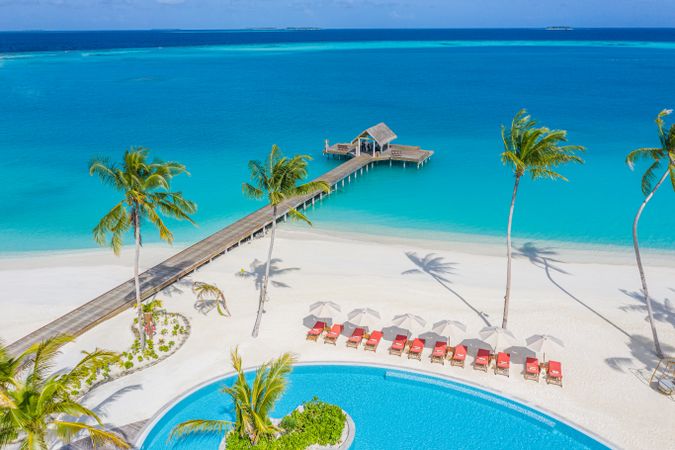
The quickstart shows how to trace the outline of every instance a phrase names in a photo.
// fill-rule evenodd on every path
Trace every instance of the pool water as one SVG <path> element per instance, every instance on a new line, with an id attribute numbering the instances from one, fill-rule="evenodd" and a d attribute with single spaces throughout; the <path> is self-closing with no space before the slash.
<path id="1" fill-rule="evenodd" d="M 338 405 L 352 417 L 356 425 L 356 435 L 351 449 L 439 449 L 458 448 L 523 449 L 537 447 L 569 449 L 594 449 L 607 447 L 583 433 L 551 417 L 523 405 L 488 392 L 444 379 L 415 373 L 375 367 L 335 365 L 307 365 L 295 367 L 291 375 L 288 390 L 276 406 L 273 417 L 282 417 L 299 405 L 317 396 L 321 400 Z M 168 441 L 168 435 L 175 425 L 189 419 L 233 419 L 232 402 L 219 389 L 234 382 L 233 376 L 204 386 L 177 403 L 154 425 L 141 446 L 142 450 L 170 449 L 174 450 L 217 449 L 222 436 L 214 434 L 188 437 L 175 441 Z"/>

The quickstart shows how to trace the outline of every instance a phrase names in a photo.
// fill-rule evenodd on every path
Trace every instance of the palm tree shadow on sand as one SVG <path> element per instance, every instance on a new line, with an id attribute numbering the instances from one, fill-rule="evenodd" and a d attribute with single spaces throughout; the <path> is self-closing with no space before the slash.
<path id="1" fill-rule="evenodd" d="M 656 321 L 665 322 L 675 328 L 675 306 L 669 298 L 664 298 L 663 302 L 659 301 L 652 296 L 649 297 L 652 300 L 653 316 Z M 645 321 L 648 322 L 647 309 L 645 297 L 642 291 L 630 291 L 626 289 L 619 289 L 623 294 L 639 302 L 637 305 L 628 305 L 620 307 L 619 309 L 625 312 L 639 312 L 645 314 Z"/>
<path id="2" fill-rule="evenodd" d="M 653 351 L 651 340 L 643 336 L 630 334 L 570 292 L 554 279 L 552 273 L 569 275 L 569 273 L 556 265 L 564 262 L 554 258 L 558 254 L 552 248 L 540 248 L 531 242 L 526 242 L 523 246 L 517 249 L 515 256 L 526 257 L 535 266 L 543 269 L 550 282 L 568 296 L 628 338 L 627 346 L 633 359 L 624 357 L 611 357 L 605 359 L 606 364 L 616 371 L 629 371 L 644 384 L 649 385 L 649 376 L 659 360 Z M 641 368 L 635 368 L 634 360 L 638 361 L 644 366 Z M 675 349 L 665 345 L 664 351 L 671 352 Z M 654 390 L 654 386 L 649 386 Z"/>
<path id="3" fill-rule="evenodd" d="M 246 279 L 252 279 L 254 282 L 256 290 L 259 291 L 262 287 L 265 275 L 266 263 L 257 259 L 256 259 L 250 263 L 248 270 L 242 268 L 239 272 L 235 272 L 235 276 Z M 282 268 L 278 265 L 283 261 L 279 258 L 274 258 L 271 260 L 269 276 L 271 285 L 275 287 L 286 288 L 291 288 L 288 284 L 272 279 L 290 272 L 301 270 L 297 267 Z"/>
<path id="4" fill-rule="evenodd" d="M 409 251 L 404 253 L 410 261 L 416 266 L 416 268 L 404 271 L 401 275 L 424 273 L 428 275 L 437 282 L 444 288 L 453 294 L 475 313 L 476 313 L 487 326 L 491 326 L 486 313 L 478 310 L 455 290 L 450 287 L 451 281 L 446 277 L 453 274 L 457 263 L 446 262 L 442 256 L 439 256 L 434 253 L 430 253 L 422 257 L 418 256 L 416 252 Z"/>
<path id="5" fill-rule="evenodd" d="M 554 279 L 552 274 L 553 272 L 565 275 L 571 274 L 555 264 L 565 263 L 558 259 L 554 258 L 558 253 L 550 247 L 539 247 L 532 242 L 527 242 L 513 252 L 515 257 L 525 257 L 536 267 L 543 269 L 550 282 L 569 297 L 585 308 L 599 318 L 630 339 L 631 335 L 623 329 L 569 291 Z"/>

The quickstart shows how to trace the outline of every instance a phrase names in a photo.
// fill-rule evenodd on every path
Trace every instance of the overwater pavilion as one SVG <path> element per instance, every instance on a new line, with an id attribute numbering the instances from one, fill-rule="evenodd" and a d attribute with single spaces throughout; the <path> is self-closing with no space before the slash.
<path id="1" fill-rule="evenodd" d="M 390 143 L 398 137 L 385 123 L 382 122 L 365 130 L 352 140 L 351 144 L 355 147 L 355 156 L 358 156 L 362 153 L 366 153 L 372 156 L 376 156 L 384 151 L 389 150 Z"/>
<path id="2" fill-rule="evenodd" d="M 398 137 L 385 123 L 381 122 L 364 130 L 349 143 L 340 143 L 329 145 L 327 139 L 323 154 L 339 157 L 355 157 L 368 156 L 377 161 L 387 160 L 392 161 L 400 161 L 404 163 L 408 162 L 415 163 L 418 167 L 426 162 L 432 155 L 433 151 L 421 149 L 419 146 L 412 146 L 391 143 Z"/>

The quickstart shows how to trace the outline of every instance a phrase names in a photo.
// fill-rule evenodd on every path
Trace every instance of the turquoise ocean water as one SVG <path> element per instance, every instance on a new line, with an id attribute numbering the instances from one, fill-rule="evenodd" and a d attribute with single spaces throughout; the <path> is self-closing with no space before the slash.
<path id="1" fill-rule="evenodd" d="M 116 158 L 130 145 L 148 146 L 159 157 L 184 161 L 193 175 L 175 184 L 199 204 L 198 229 L 183 223 L 173 224 L 178 242 L 193 242 L 262 205 L 242 197 L 240 186 L 247 176 L 246 161 L 263 157 L 274 142 L 288 153 L 303 152 L 315 156 L 311 174 L 317 175 L 339 163 L 320 156 L 324 140 L 347 141 L 364 128 L 384 120 L 399 136 L 399 141 L 437 151 L 430 164 L 422 169 L 380 166 L 312 212 L 311 218 L 324 226 L 366 231 L 413 228 L 423 237 L 426 231 L 496 235 L 504 234 L 513 178 L 500 162 L 500 124 L 507 123 L 518 109 L 525 106 L 542 124 L 568 130 L 571 142 L 587 146 L 586 165 L 561 169 L 571 182 L 523 182 L 516 208 L 514 234 L 519 237 L 629 246 L 632 217 L 641 200 L 639 173 L 632 173 L 623 162 L 626 153 L 635 147 L 657 145 L 654 117 L 662 108 L 675 107 L 675 32 L 664 32 L 657 41 L 632 30 L 625 41 L 616 29 L 608 40 L 600 33 L 555 39 L 558 34 L 492 33 L 482 39 L 435 35 L 390 31 L 380 39 L 345 32 L 341 39 L 288 38 L 284 33 L 260 33 L 265 42 L 256 42 L 255 33 L 232 33 L 226 45 L 108 49 L 85 45 L 79 50 L 11 53 L 7 45 L 0 59 L 0 208 L 0 252 L 94 247 L 90 232 L 100 216 L 114 203 L 114 195 L 87 174 L 87 163 L 96 154 Z M 642 219 L 641 239 L 648 247 L 675 249 L 675 194 L 666 184 Z M 0 32 L 0 49 L 10 40 Z M 156 241 L 154 234 L 146 234 L 146 242 Z"/>

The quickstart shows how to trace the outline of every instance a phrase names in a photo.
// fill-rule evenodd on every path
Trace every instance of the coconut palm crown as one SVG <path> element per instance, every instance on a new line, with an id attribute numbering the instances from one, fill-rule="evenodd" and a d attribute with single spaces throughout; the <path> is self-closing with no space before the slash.
<path id="1" fill-rule="evenodd" d="M 130 448 L 129 444 L 120 436 L 103 428 L 101 419 L 92 411 L 77 401 L 76 394 L 84 380 L 94 371 L 119 361 L 118 354 L 102 350 L 86 353 L 84 358 L 69 370 L 55 373 L 50 373 L 61 347 L 73 339 L 66 336 L 57 336 L 33 345 L 17 357 L 11 357 L 5 347 L 0 344 L 0 368 L 2 372 L 0 384 L 0 449 L 14 443 L 24 450 L 46 450 L 52 447 L 55 442 L 68 443 L 77 435 L 82 432 L 88 435 L 95 447 L 107 443 L 119 448 Z M 86 422 L 95 421 L 94 425 Z"/>
<path id="2" fill-rule="evenodd" d="M 184 422 L 176 426 L 171 432 L 170 439 L 179 438 L 189 434 L 202 433 L 223 432 L 231 428 L 242 437 L 246 437 L 250 440 L 252 445 L 256 445 L 262 437 L 270 437 L 281 430 L 271 422 L 269 415 L 275 404 L 287 388 L 287 378 L 296 359 L 291 353 L 284 353 L 278 358 L 265 363 L 257 369 L 251 385 L 247 380 L 243 368 L 242 360 L 236 347 L 231 351 L 231 361 L 236 374 L 236 379 L 232 386 L 222 388 L 224 393 L 230 396 L 234 405 L 235 421 L 197 419 Z"/>
<path id="3" fill-rule="evenodd" d="M 646 305 L 656 353 L 662 359 L 663 355 L 654 321 L 652 304 L 649 294 L 646 276 L 640 252 L 638 236 L 638 227 L 640 218 L 647 205 L 661 185 L 669 178 L 672 186 L 675 191 L 675 124 L 671 124 L 670 128 L 666 129 L 664 118 L 673 112 L 665 108 L 657 116 L 656 121 L 660 147 L 646 148 L 639 148 L 630 152 L 626 158 L 626 162 L 633 171 L 637 162 L 645 160 L 650 163 L 641 180 L 641 187 L 644 198 L 634 218 L 632 232 L 635 255 Z"/>
<path id="4" fill-rule="evenodd" d="M 252 334 L 255 338 L 258 334 L 268 288 L 270 268 L 272 257 L 278 214 L 278 206 L 283 202 L 298 196 L 306 195 L 317 191 L 330 192 L 330 187 L 325 181 L 312 181 L 302 184 L 297 184 L 308 176 L 307 168 L 308 163 L 312 158 L 308 155 L 296 155 L 290 158 L 283 156 L 281 150 L 274 144 L 265 161 L 250 161 L 248 165 L 250 172 L 250 182 L 244 182 L 242 188 L 245 196 L 255 199 L 262 199 L 266 197 L 271 207 L 271 236 L 265 272 L 260 292 L 258 312 Z M 292 208 L 287 212 L 291 216 L 312 225 L 308 218 L 296 209 Z"/>
<path id="5" fill-rule="evenodd" d="M 121 164 L 111 163 L 105 159 L 96 159 L 90 164 L 89 175 L 97 175 L 102 182 L 121 194 L 121 198 L 101 219 L 93 230 L 94 239 L 100 245 L 105 245 L 109 235 L 109 243 L 116 255 L 120 253 L 124 236 L 133 226 L 135 245 L 134 274 L 135 289 L 138 314 L 138 330 L 142 345 L 144 348 L 145 334 L 141 302 L 139 272 L 142 238 L 141 227 L 144 220 L 149 221 L 159 232 L 159 238 L 171 244 L 174 236 L 164 222 L 162 215 L 194 223 L 190 216 L 196 212 L 196 204 L 184 198 L 181 192 L 172 192 L 170 184 L 173 177 L 180 174 L 188 174 L 185 166 L 176 162 L 149 161 L 147 149 L 140 147 L 132 148 L 125 152 Z"/>
<path id="6" fill-rule="evenodd" d="M 511 273 L 512 257 L 511 234 L 513 214 L 519 184 L 521 177 L 528 173 L 533 180 L 545 178 L 555 180 L 569 181 L 554 169 L 568 163 L 584 163 L 577 153 L 584 151 L 584 147 L 576 145 L 560 145 L 567 142 L 567 132 L 563 130 L 552 130 L 546 127 L 537 127 L 537 122 L 522 108 L 514 117 L 509 128 L 502 126 L 501 132 L 504 150 L 501 154 L 501 162 L 512 169 L 515 179 L 510 208 L 507 230 L 507 277 L 502 328 L 507 328 L 511 285 Z"/>

